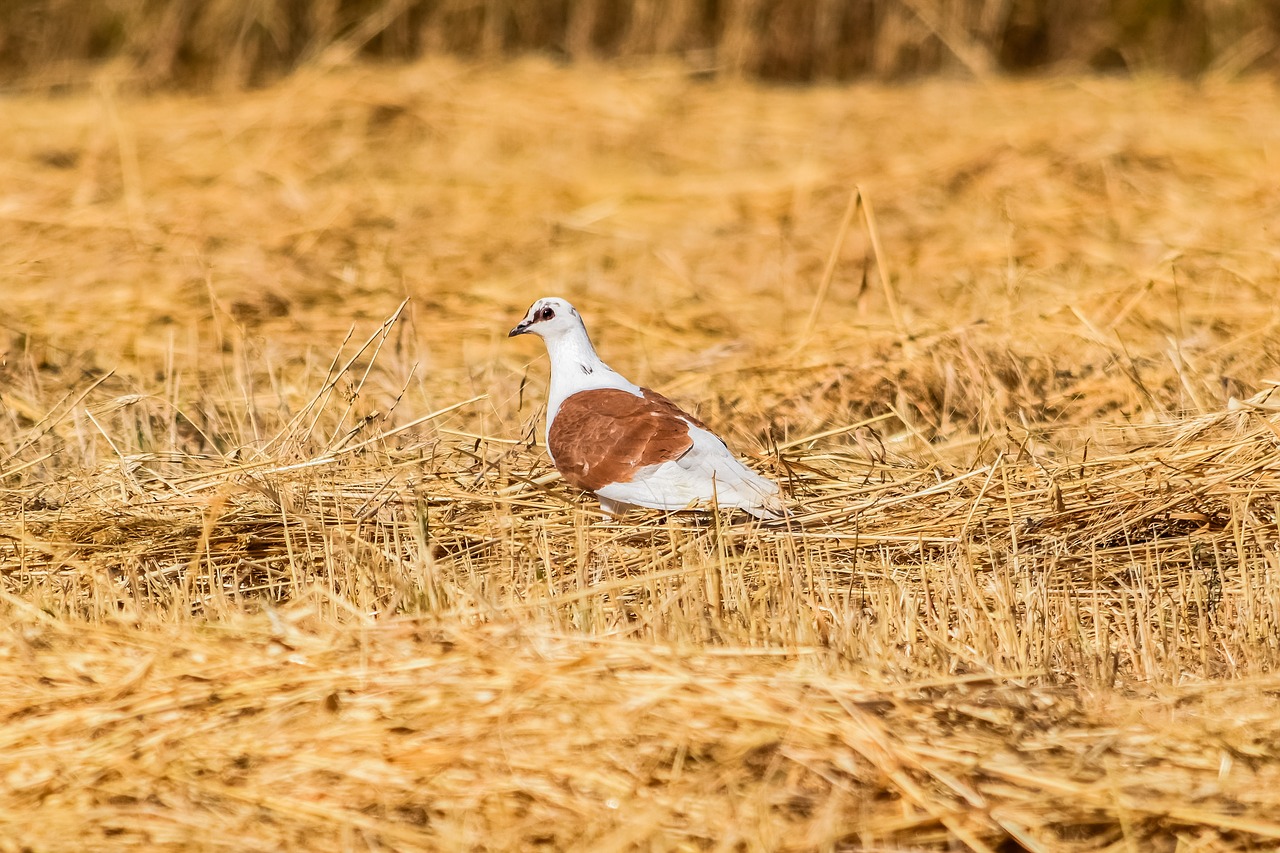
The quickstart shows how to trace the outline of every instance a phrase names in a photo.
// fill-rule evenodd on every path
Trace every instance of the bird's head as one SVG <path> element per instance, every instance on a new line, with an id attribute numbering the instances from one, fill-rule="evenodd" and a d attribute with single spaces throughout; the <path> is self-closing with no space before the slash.
<path id="1" fill-rule="evenodd" d="M 536 301 L 529 309 L 525 316 L 509 333 L 509 337 L 530 333 L 538 335 L 545 339 L 556 337 L 575 328 L 581 327 L 582 321 L 576 309 L 564 299 L 553 297 L 546 297 Z"/>

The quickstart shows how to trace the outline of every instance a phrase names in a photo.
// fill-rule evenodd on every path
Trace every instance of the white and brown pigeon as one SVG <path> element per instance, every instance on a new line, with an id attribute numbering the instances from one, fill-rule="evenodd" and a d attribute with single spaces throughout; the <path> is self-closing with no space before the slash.
<path id="1" fill-rule="evenodd" d="M 605 364 L 595 352 L 578 311 L 565 300 L 552 297 L 537 300 L 509 336 L 531 333 L 542 337 L 550 355 L 550 388 L 547 409 L 546 446 L 555 466 L 568 483 L 596 495 L 604 512 L 617 516 L 637 507 L 674 511 L 702 507 L 738 508 L 760 519 L 782 518 L 786 513 L 778 485 L 744 466 L 706 425 L 657 392 L 635 385 Z"/>

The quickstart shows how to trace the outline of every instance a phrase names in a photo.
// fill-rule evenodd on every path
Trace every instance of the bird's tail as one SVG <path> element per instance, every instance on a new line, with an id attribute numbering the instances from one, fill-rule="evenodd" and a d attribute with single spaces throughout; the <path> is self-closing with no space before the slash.
<path id="1" fill-rule="evenodd" d="M 723 484 L 717 483 L 717 499 L 722 506 L 735 506 L 761 520 L 774 520 L 784 518 L 789 514 L 777 484 L 757 474 L 749 469 L 745 468 L 736 482 Z"/>

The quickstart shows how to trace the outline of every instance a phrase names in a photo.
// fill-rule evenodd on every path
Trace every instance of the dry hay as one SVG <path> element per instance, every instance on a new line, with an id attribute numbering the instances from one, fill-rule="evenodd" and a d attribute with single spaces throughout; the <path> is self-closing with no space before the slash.
<path id="1" fill-rule="evenodd" d="M 96 626 L 74 629 L 33 621 L 7 635 L 4 643 L 6 714 L 6 837 L 22 837 L 32 848 L 335 849 L 359 845 L 391 848 L 712 849 L 932 848 L 960 838 L 978 850 L 1000 837 L 1034 850 L 1141 846 L 1177 837 L 1202 848 L 1230 848 L 1277 836 L 1273 813 L 1277 788 L 1275 678 L 1244 680 L 1129 699 L 973 675 L 889 684 L 800 648 L 778 657 L 737 648 L 724 653 L 569 638 L 512 627 L 429 629 L 401 620 L 338 629 L 291 607 L 269 624 L 236 620 L 191 631 L 132 632 Z M 61 819 L 29 821 L 41 812 Z"/>
<path id="2" fill-rule="evenodd" d="M 0 255 L 8 348 L 0 393 L 0 576 L 3 580 L 3 849 L 653 848 L 658 849 L 1261 849 L 1278 839 L 1280 414 L 1271 392 L 1277 372 L 1274 140 L 1280 125 L 1273 88 L 1091 80 L 790 91 L 700 81 L 671 68 L 585 73 L 532 64 L 493 68 L 441 64 L 296 77 L 278 90 L 215 100 L 95 98 L 21 101 L 0 159 Z M 788 489 L 796 514 L 781 524 L 675 514 L 609 522 L 558 483 L 537 446 L 545 367 L 504 332 L 535 295 L 572 295 L 612 364 L 699 409 Z M 855 185 L 872 207 L 849 207 Z"/>

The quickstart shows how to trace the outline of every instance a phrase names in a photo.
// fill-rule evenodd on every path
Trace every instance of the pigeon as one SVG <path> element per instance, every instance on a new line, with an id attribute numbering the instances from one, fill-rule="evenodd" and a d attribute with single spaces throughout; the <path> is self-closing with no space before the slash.
<path id="1" fill-rule="evenodd" d="M 746 467 L 704 423 L 655 391 L 635 385 L 604 363 L 594 350 L 579 312 L 565 299 L 550 297 L 537 300 L 508 335 L 536 334 L 544 339 L 550 358 L 550 387 L 547 408 L 546 447 L 555 466 L 566 482 L 596 496 L 603 511 L 616 518 L 637 507 L 671 511 L 714 507 L 740 509 L 760 519 L 780 519 L 787 514 L 778 485 Z"/>

